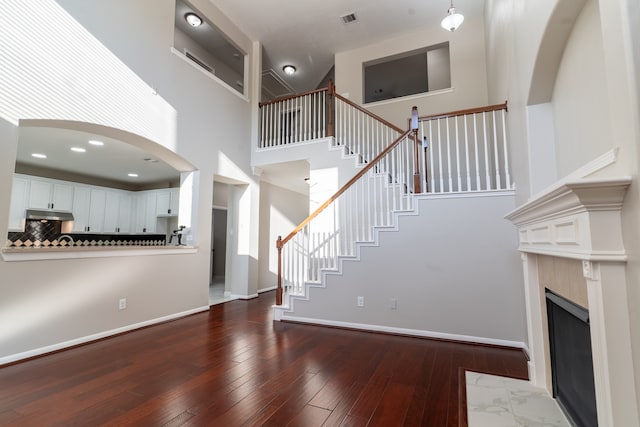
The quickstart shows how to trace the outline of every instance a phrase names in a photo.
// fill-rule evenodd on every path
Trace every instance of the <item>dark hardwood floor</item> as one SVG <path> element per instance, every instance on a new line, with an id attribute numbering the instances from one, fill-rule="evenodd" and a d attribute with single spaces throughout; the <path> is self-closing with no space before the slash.
<path id="1" fill-rule="evenodd" d="M 459 404 L 465 400 L 461 372 L 466 369 L 526 378 L 526 358 L 522 351 L 277 322 L 273 323 L 270 314 L 275 295 L 270 292 L 250 301 L 237 301 L 215 306 L 208 312 L 143 329 L 32 360 L 0 368 L 0 425 L 31 426 L 95 426 L 99 425 L 170 426 L 365 426 L 456 426 L 466 424 L 466 411 L 459 411 Z"/>

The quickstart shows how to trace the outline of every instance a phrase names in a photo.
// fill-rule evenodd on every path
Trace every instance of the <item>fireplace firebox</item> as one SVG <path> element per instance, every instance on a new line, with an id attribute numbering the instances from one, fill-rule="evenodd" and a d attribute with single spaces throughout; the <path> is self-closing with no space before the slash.
<path id="1" fill-rule="evenodd" d="M 582 307 L 546 289 L 547 314 L 548 318 L 553 394 L 567 416 L 576 426 L 585 427 L 597 426 L 597 416 L 593 365 L 588 311 Z"/>

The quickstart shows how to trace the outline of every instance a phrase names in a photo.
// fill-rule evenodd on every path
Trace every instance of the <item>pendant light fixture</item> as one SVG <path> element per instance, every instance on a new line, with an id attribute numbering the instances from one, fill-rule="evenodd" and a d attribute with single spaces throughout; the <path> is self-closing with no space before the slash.
<path id="1" fill-rule="evenodd" d="M 456 12 L 456 8 L 453 5 L 452 0 L 451 1 L 447 16 L 441 21 L 441 25 L 443 29 L 453 32 L 462 24 L 464 20 L 464 16 L 461 14 Z"/>

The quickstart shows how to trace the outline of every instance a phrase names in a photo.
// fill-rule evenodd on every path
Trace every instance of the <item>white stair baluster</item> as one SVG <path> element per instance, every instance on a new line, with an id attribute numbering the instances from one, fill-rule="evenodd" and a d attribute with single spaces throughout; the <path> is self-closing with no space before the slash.
<path id="1" fill-rule="evenodd" d="M 462 190 L 462 183 L 460 165 L 460 152 L 459 137 L 458 116 L 454 117 L 455 132 L 455 136 L 456 158 L 456 164 L 457 172 L 456 170 L 457 182 L 457 189 L 460 193 Z"/>
<path id="2" fill-rule="evenodd" d="M 507 110 L 503 109 L 501 111 L 502 122 L 503 146 L 504 163 L 505 179 L 505 189 L 512 189 L 509 169 L 509 158 L 507 148 L 506 122 L 505 114 Z"/>
<path id="3" fill-rule="evenodd" d="M 466 190 L 471 192 L 471 173 L 470 169 L 469 148 L 468 133 L 468 129 L 467 114 L 464 117 L 464 137 L 465 143 L 466 177 L 466 183 L 467 181 Z"/>
<path id="4" fill-rule="evenodd" d="M 493 137 L 493 146 L 495 161 L 494 165 L 496 177 L 496 182 L 495 189 L 502 189 L 499 163 L 499 155 L 498 140 L 496 124 L 496 118 L 495 111 L 496 110 L 492 111 Z"/>
<path id="5" fill-rule="evenodd" d="M 487 135 L 486 112 L 482 112 L 483 124 L 484 147 L 485 153 L 485 163 L 486 185 L 486 190 L 490 190 L 492 186 L 491 183 L 490 172 L 489 157 L 488 140 Z"/>

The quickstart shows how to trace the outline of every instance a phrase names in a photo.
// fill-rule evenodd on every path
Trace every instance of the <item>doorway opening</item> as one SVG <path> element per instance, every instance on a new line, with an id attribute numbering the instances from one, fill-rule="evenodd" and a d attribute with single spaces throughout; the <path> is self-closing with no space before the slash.
<path id="1" fill-rule="evenodd" d="M 209 289 L 209 304 L 212 305 L 228 301 L 231 299 L 225 287 L 226 253 L 227 217 L 227 208 L 215 207 L 212 210 L 212 225 L 211 248 L 210 261 L 211 265 L 210 269 L 211 273 Z"/>

